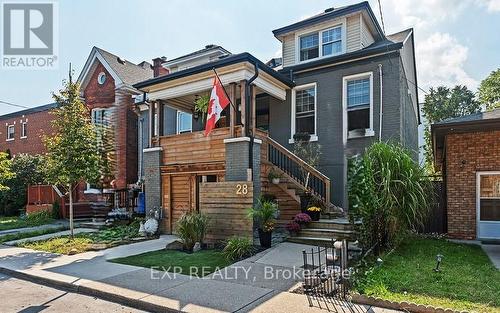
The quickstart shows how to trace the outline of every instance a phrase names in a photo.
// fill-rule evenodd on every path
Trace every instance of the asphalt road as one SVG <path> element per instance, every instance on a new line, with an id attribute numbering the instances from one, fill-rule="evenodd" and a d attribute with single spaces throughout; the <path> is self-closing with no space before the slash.
<path id="1" fill-rule="evenodd" d="M 46 313 L 51 312 L 74 313 L 82 313 L 86 312 L 99 313 L 110 313 L 114 312 L 121 313 L 135 313 L 144 312 L 118 304 L 83 295 L 72 293 L 51 288 L 0 274 L 0 289 L 1 293 L 0 300 L 0 312 L 5 313 Z"/>

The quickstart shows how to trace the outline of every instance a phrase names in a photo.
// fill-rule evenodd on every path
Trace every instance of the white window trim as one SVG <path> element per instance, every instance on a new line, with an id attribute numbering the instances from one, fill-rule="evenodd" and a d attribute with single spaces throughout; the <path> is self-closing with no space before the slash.
<path id="1" fill-rule="evenodd" d="M 84 190 L 84 194 L 100 194 L 102 193 L 101 190 L 93 188 L 91 188 L 89 183 L 86 183 L 86 190 Z"/>
<path id="2" fill-rule="evenodd" d="M 7 132 L 6 141 L 11 141 L 15 140 L 15 124 L 16 123 L 7 125 Z M 11 127 L 14 128 L 13 138 L 9 138 L 9 130 Z"/>
<path id="3" fill-rule="evenodd" d="M 20 139 L 26 139 L 27 137 L 27 131 L 25 132 L 24 130 L 25 124 L 27 128 L 27 120 L 23 122 L 21 124 L 21 135 Z"/>
<path id="4" fill-rule="evenodd" d="M 496 221 L 481 221 L 480 218 L 480 199 L 481 201 L 480 192 L 480 177 L 484 175 L 500 175 L 500 171 L 479 171 L 477 172 L 476 173 L 476 235 L 478 239 L 498 239 L 496 238 L 480 237 L 480 223 L 496 224 L 500 223 Z"/>
<path id="5" fill-rule="evenodd" d="M 347 142 L 347 139 L 371 137 L 375 135 L 373 125 L 374 106 L 373 103 L 373 72 L 366 72 L 347 76 L 343 76 L 343 93 L 342 97 L 343 109 L 343 133 L 344 143 Z M 347 85 L 348 81 L 368 77 L 370 81 L 370 107 L 369 105 L 370 113 L 369 117 L 370 123 L 370 127 L 366 129 L 364 135 L 349 135 L 348 130 L 347 105 Z"/>
<path id="6" fill-rule="evenodd" d="M 295 64 L 301 64 L 321 59 L 335 56 L 340 55 L 346 53 L 347 48 L 346 37 L 346 17 L 337 23 L 333 25 L 327 27 L 321 26 L 295 33 Z M 340 53 L 323 56 L 322 51 L 322 32 L 333 29 L 341 26 L 341 35 L 342 49 Z M 319 46 L 318 57 L 306 60 L 300 61 L 300 37 L 307 35 L 313 34 L 314 33 L 318 33 L 319 38 Z"/>
<path id="7" fill-rule="evenodd" d="M 192 114 L 190 113 L 189 113 L 181 111 L 178 110 L 177 113 L 176 131 L 176 134 L 180 134 L 180 128 L 179 130 L 180 120 L 180 116 L 182 113 L 187 114 Z M 191 125 L 191 130 L 190 128 L 189 132 L 192 132 L 192 123 Z M 188 131 L 184 132 L 185 133 Z"/>
<path id="8" fill-rule="evenodd" d="M 97 79 L 98 85 L 102 85 L 101 86 L 105 84 L 107 79 L 107 76 L 105 72 L 100 72 Z M 104 81 L 102 83 L 101 81 L 104 77 Z"/>
<path id="9" fill-rule="evenodd" d="M 289 143 L 292 144 L 294 143 L 294 139 L 296 124 L 296 91 L 298 91 L 314 87 L 315 92 L 314 93 L 314 123 L 315 121 L 314 130 L 314 134 L 311 135 L 310 141 L 318 141 L 317 130 L 318 123 L 317 108 L 317 84 L 315 81 L 314 83 L 310 83 L 298 86 L 292 89 L 291 96 L 291 129 Z"/>

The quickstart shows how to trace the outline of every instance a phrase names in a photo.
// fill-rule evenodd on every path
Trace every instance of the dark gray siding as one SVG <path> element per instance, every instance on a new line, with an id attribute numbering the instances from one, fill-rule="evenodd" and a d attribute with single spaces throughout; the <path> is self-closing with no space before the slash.
<path id="1" fill-rule="evenodd" d="M 383 119 L 382 136 L 383 140 L 394 140 L 400 142 L 402 138 L 401 125 L 400 95 L 401 91 L 400 82 L 400 60 L 398 52 L 394 54 L 376 57 L 370 59 L 302 73 L 296 73 L 293 78 L 298 86 L 305 84 L 316 82 L 317 86 L 317 117 L 318 141 L 321 146 L 322 153 L 319 170 L 331 178 L 332 194 L 332 202 L 337 205 L 345 207 L 346 202 L 345 183 L 346 185 L 347 158 L 358 153 L 362 153 L 372 142 L 378 140 L 379 132 L 380 93 L 379 64 L 382 64 L 383 78 Z M 373 122 L 375 136 L 362 138 L 348 139 L 344 148 L 343 135 L 343 120 L 342 93 L 343 77 L 366 72 L 373 72 L 373 99 L 374 103 Z M 291 137 L 291 92 L 287 92 L 287 101 L 281 102 L 272 98 L 270 105 L 270 136 L 292 151 L 293 147 L 288 141 Z M 412 131 L 416 132 L 416 128 Z"/>
<path id="2" fill-rule="evenodd" d="M 149 110 L 140 111 L 140 115 L 138 121 L 138 171 L 139 171 L 138 175 L 139 179 L 144 178 L 144 156 L 143 149 L 147 148 L 149 144 Z"/>

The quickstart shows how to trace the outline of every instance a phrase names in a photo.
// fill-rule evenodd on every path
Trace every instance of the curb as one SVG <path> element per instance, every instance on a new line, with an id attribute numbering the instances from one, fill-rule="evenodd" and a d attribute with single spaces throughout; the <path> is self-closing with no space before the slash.
<path id="1" fill-rule="evenodd" d="M 352 302 L 354 303 L 395 310 L 414 313 L 468 313 L 468 311 L 458 311 L 451 309 L 447 309 L 439 307 L 428 306 L 411 302 L 399 302 L 387 300 L 380 298 L 376 298 L 368 296 L 357 294 L 352 294 Z"/>
<path id="2" fill-rule="evenodd" d="M 182 311 L 176 310 L 165 306 L 159 305 L 139 299 L 135 299 L 89 287 L 76 285 L 69 283 L 42 277 L 2 267 L 0 267 L 0 273 L 19 279 L 24 280 L 61 290 L 80 294 L 97 298 L 126 306 L 140 310 L 157 313 L 182 313 Z"/>

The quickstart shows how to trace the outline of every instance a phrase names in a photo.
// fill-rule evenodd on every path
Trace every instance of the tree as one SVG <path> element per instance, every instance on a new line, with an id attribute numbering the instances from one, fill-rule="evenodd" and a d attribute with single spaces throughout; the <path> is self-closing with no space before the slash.
<path id="1" fill-rule="evenodd" d="M 487 110 L 491 110 L 496 108 L 500 108 L 500 68 L 495 71 L 492 71 L 489 76 L 482 81 L 479 88 L 479 99 L 482 103 L 486 105 Z"/>
<path id="2" fill-rule="evenodd" d="M 80 182 L 85 181 L 93 183 L 98 181 L 101 171 L 100 166 L 102 163 L 100 159 L 101 155 L 96 147 L 97 143 L 96 136 L 96 131 L 90 120 L 90 115 L 87 108 L 80 98 L 79 85 L 72 82 L 70 77 L 70 82 L 63 82 L 64 86 L 57 94 L 53 92 L 53 98 L 60 106 L 51 113 L 56 116 L 52 124 L 55 131 L 53 135 L 45 137 L 44 142 L 47 150 L 46 161 L 47 181 L 53 184 L 66 186 L 69 199 L 70 231 L 71 237 L 73 237 L 73 190 Z"/>
<path id="3" fill-rule="evenodd" d="M 44 182 L 44 168 L 45 164 L 43 156 L 39 155 L 17 154 L 11 161 L 11 171 L 16 175 L 5 181 L 5 185 L 9 188 L 8 189 L 0 191 L 0 207 L 4 215 L 13 215 L 18 213 L 26 203 L 27 193 L 27 186 Z"/>
<path id="4" fill-rule="evenodd" d="M 440 86 L 436 88 L 430 88 L 429 92 L 425 97 L 425 101 L 422 109 L 425 120 L 425 130 L 424 134 L 425 144 L 424 148 L 425 152 L 426 170 L 430 173 L 434 172 L 432 148 L 431 142 L 430 125 L 434 123 L 440 122 L 449 118 L 453 118 L 476 113 L 481 111 L 481 104 L 477 101 L 474 93 L 465 86 L 458 85 L 451 89 L 447 88 L 449 87 Z"/>
<path id="5" fill-rule="evenodd" d="M 6 181 L 7 181 L 12 178 L 15 177 L 15 173 L 12 172 L 11 167 L 12 164 L 8 154 L 3 152 L 0 152 L 0 191 L 3 190 L 7 190 L 10 188 L 9 187 L 5 185 Z"/>

